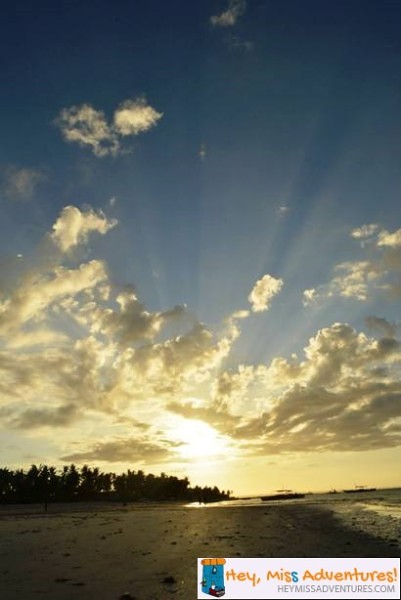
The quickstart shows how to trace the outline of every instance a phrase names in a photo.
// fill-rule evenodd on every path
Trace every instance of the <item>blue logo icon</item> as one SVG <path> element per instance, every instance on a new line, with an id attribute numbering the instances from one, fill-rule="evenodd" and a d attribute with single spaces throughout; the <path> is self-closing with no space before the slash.
<path id="1" fill-rule="evenodd" d="M 221 597 L 225 595 L 224 568 L 226 561 L 224 558 L 207 558 L 202 560 L 202 579 L 201 584 L 203 593 L 207 594 L 213 597 Z"/>

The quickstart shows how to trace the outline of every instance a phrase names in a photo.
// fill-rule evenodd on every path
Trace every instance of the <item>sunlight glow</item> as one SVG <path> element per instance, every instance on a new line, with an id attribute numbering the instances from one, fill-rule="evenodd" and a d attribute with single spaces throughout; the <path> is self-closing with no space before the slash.
<path id="1" fill-rule="evenodd" d="M 171 435 L 177 442 L 182 442 L 182 446 L 179 447 L 179 453 L 183 458 L 194 459 L 200 459 L 221 456 L 227 453 L 228 449 L 228 445 L 224 438 L 213 428 L 207 424 L 198 420 L 190 419 L 179 419 L 171 429 Z"/>

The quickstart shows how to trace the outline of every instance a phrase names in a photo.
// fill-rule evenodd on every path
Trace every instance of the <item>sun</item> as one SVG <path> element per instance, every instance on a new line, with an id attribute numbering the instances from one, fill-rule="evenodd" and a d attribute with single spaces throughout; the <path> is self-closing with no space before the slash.
<path id="1" fill-rule="evenodd" d="M 197 460 L 225 455 L 228 451 L 228 443 L 223 436 L 216 431 L 213 427 L 199 420 L 182 418 L 177 420 L 175 424 L 171 427 L 170 433 L 174 440 L 181 443 L 177 450 L 181 457 L 189 459 Z"/>

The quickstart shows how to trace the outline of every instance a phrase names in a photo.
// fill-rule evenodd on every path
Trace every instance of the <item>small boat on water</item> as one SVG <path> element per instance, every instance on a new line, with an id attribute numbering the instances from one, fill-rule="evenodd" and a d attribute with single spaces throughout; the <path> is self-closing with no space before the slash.
<path id="1" fill-rule="evenodd" d="M 370 492 L 378 490 L 376 489 L 378 488 L 363 486 L 355 486 L 354 488 L 350 489 L 343 489 L 344 493 L 355 493 Z"/>
<path id="2" fill-rule="evenodd" d="M 294 492 L 290 490 L 277 490 L 278 493 L 264 496 L 260 497 L 262 501 L 281 500 L 286 500 L 304 498 L 306 494 L 298 493 Z"/>

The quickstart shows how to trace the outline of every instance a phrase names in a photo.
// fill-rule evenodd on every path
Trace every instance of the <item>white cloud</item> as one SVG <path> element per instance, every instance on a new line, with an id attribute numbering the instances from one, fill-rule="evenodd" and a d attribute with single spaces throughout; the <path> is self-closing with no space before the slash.
<path id="1" fill-rule="evenodd" d="M 210 21 L 213 26 L 220 27 L 230 27 L 235 25 L 237 21 L 244 13 L 246 8 L 246 4 L 245 0 L 229 0 L 228 7 L 227 9 L 218 15 L 215 15 L 210 18 Z"/>
<path id="2" fill-rule="evenodd" d="M 305 306 L 311 305 L 324 298 L 342 297 L 362 301 L 366 301 L 373 284 L 377 287 L 384 274 L 380 267 L 370 261 L 351 261 L 337 264 L 333 270 L 338 274 L 328 284 L 319 286 L 317 289 L 310 289 L 303 292 Z"/>
<path id="3" fill-rule="evenodd" d="M 134 100 L 127 100 L 121 104 L 114 114 L 114 126 L 116 131 L 123 136 L 133 135 L 137 135 L 148 130 L 156 125 L 163 115 L 147 104 L 145 98 L 141 98 Z"/>
<path id="4" fill-rule="evenodd" d="M 102 211 L 96 212 L 92 210 L 82 212 L 77 208 L 73 206 L 68 206 L 63 209 L 61 214 L 53 226 L 53 231 L 50 236 L 52 240 L 59 248 L 63 253 L 67 253 L 79 244 L 86 242 L 90 233 L 95 231 L 103 235 L 117 224 L 117 219 L 108 220 L 105 216 Z"/>
<path id="5" fill-rule="evenodd" d="M 357 300 L 366 301 L 368 296 L 369 285 L 378 280 L 383 276 L 383 272 L 373 263 L 369 261 L 353 261 L 337 264 L 334 271 L 342 273 L 331 281 L 328 293 L 329 296 L 339 296 L 357 299 Z"/>
<path id="6" fill-rule="evenodd" d="M 285 205 L 280 205 L 276 210 L 276 214 L 280 215 L 278 216 L 283 216 L 288 213 L 290 209 L 289 207 Z"/>
<path id="7" fill-rule="evenodd" d="M 312 304 L 316 302 L 318 295 L 318 294 L 316 290 L 316 289 L 312 288 L 304 290 L 303 295 L 303 302 L 304 306 L 307 306 Z"/>
<path id="8" fill-rule="evenodd" d="M 67 254 L 78 245 L 87 242 L 90 232 L 107 233 L 117 222 L 108 220 L 102 212 L 97 213 L 91 209 L 81 212 L 77 207 L 69 206 L 64 208 L 53 227 L 53 232 L 46 235 L 46 240 L 51 240 L 52 244 L 42 244 L 41 261 L 31 268 L 29 258 L 20 261 L 20 271 L 17 278 L 8 272 L 7 264 L 4 265 L 2 276 L 6 284 L 0 292 L 0 337 L 12 335 L 11 346 L 18 339 L 20 344 L 25 340 L 26 345 L 40 345 L 41 336 L 43 336 L 42 344 L 50 340 L 52 336 L 54 340 L 60 340 L 64 337 L 44 325 L 49 316 L 49 310 L 55 310 L 68 299 L 71 303 L 78 295 L 83 294 L 89 298 L 95 293 L 101 298 L 108 283 L 108 279 L 104 263 L 96 260 L 81 264 L 76 268 L 66 268 L 60 264 L 63 254 Z M 54 253 L 54 244 L 61 252 Z M 36 329 L 40 323 L 40 330 Z"/>
<path id="9" fill-rule="evenodd" d="M 145 98 L 140 98 L 133 100 L 126 100 L 115 110 L 113 123 L 108 123 L 104 112 L 96 109 L 87 104 L 62 109 L 55 123 L 60 129 L 66 141 L 78 143 L 81 147 L 89 146 L 96 157 L 104 157 L 110 155 L 115 156 L 123 151 L 121 143 L 121 137 L 138 135 L 156 125 L 156 124 L 163 115 L 147 104 Z"/>
<path id="10" fill-rule="evenodd" d="M 14 200 L 30 200 L 33 196 L 38 185 L 46 179 L 45 175 L 40 171 L 36 169 L 26 168 L 21 168 L 14 166 L 9 166 L 4 171 L 4 182 L 1 191 L 8 198 Z"/>
<path id="11" fill-rule="evenodd" d="M 399 229 L 392 233 L 385 230 L 382 230 L 379 234 L 377 244 L 377 246 L 381 247 L 400 248 L 401 250 L 401 229 Z"/>
<path id="12" fill-rule="evenodd" d="M 142 344 L 136 348 L 128 348 L 120 353 L 116 361 L 116 368 L 119 374 L 118 384 L 124 393 L 142 397 L 156 396 L 169 398 L 173 395 L 187 394 L 191 392 L 204 382 L 208 382 L 227 356 L 237 335 L 236 329 L 218 338 L 202 324 L 196 323 L 190 330 L 179 336 L 171 338 L 164 342 Z"/>
<path id="13" fill-rule="evenodd" d="M 290 451 L 364 450 L 399 445 L 401 441 L 401 430 L 397 425 L 401 417 L 401 386 L 398 374 L 401 366 L 401 343 L 393 338 L 384 337 L 379 339 L 370 338 L 363 333 L 359 333 L 347 324 L 336 323 L 317 332 L 304 349 L 305 359 L 301 361 L 295 354 L 288 360 L 277 356 L 267 368 L 260 366 L 254 371 L 239 369 L 237 373 L 222 373 L 217 391 L 219 397 L 229 399 L 219 409 L 227 412 L 226 426 L 223 416 L 214 424 L 224 433 L 229 433 L 240 442 L 248 453 L 268 454 Z M 232 410 L 236 414 L 239 405 L 241 418 L 233 427 Z M 255 398 L 259 394 L 259 408 L 255 412 Z M 252 407 L 252 411 L 245 412 L 247 404 Z M 248 391 L 248 399 L 246 403 L 246 387 Z"/>
<path id="14" fill-rule="evenodd" d="M 355 239 L 359 239 L 363 240 L 367 238 L 371 238 L 377 231 L 380 227 L 376 224 L 366 224 L 358 228 L 353 229 L 351 232 L 351 236 Z"/>
<path id="15" fill-rule="evenodd" d="M 380 293 L 390 298 L 398 298 L 401 292 L 401 288 L 394 275 L 401 270 L 401 229 L 391 232 L 380 228 L 375 224 L 369 224 L 352 230 L 350 234 L 353 239 L 360 240 L 363 251 L 367 253 L 367 260 L 361 260 L 347 261 L 334 266 L 335 275 L 327 284 L 319 285 L 316 289 L 304 290 L 304 305 L 309 305 L 325 298 L 342 297 L 362 301 L 368 301 L 374 293 Z"/>
<path id="16" fill-rule="evenodd" d="M 396 326 L 382 318 L 371 317 L 365 322 L 383 337 L 374 338 L 343 323 L 335 323 L 316 332 L 305 345 L 302 355 L 278 356 L 268 364 L 245 364 L 230 369 L 233 347 L 251 310 L 234 311 L 223 323 L 220 330 L 213 330 L 190 316 L 184 306 L 155 311 L 144 306 L 134 286 L 111 286 L 105 263 L 95 260 L 72 265 L 74 258 L 68 252 L 78 244 L 86 242 L 91 233 L 105 234 L 116 224 L 92 209 L 82 212 L 74 207 L 65 207 L 53 228 L 53 242 L 62 252 L 55 253 L 53 244 L 42 245 L 43 249 L 56 255 L 11 281 L 0 293 L 0 415 L 5 426 L 21 430 L 56 429 L 63 445 L 62 454 L 75 460 L 136 461 L 160 462 L 177 457 L 177 444 L 173 435 L 154 431 L 175 414 L 209 423 L 244 453 L 250 455 L 306 451 L 358 450 L 392 446 L 401 443 L 401 385 L 399 375 L 401 364 L 401 343 L 395 338 Z M 342 263 L 336 272 L 338 293 L 362 294 L 369 275 L 376 277 L 374 263 L 368 261 Z M 253 312 L 266 310 L 283 285 L 282 280 L 265 274 L 255 285 L 249 297 Z M 396 250 L 390 237 L 391 246 L 379 247 L 372 241 L 372 251 L 385 255 Z M 140 434 L 132 439 L 132 424 L 139 415 L 143 425 Z M 310 301 L 315 298 L 315 289 L 304 294 Z M 78 435 L 87 440 L 83 445 L 74 443 Z M 108 442 L 95 435 L 96 430 L 102 431 Z"/>
<path id="17" fill-rule="evenodd" d="M 108 125 L 103 111 L 97 110 L 88 104 L 85 104 L 63 109 L 56 121 L 66 141 L 71 142 L 75 142 L 82 146 L 89 146 L 97 157 L 103 157 L 109 154 L 115 155 L 119 152 L 120 146 L 116 134 Z"/>
<path id="18" fill-rule="evenodd" d="M 270 302 L 280 291 L 283 285 L 283 281 L 267 274 L 257 281 L 248 298 L 254 312 L 259 312 L 267 310 L 270 306 Z"/>
<path id="19" fill-rule="evenodd" d="M 29 259 L 21 265 L 25 270 L 20 277 L 13 277 L 0 292 L 0 403 L 4 405 L 1 413 L 8 426 L 22 429 L 44 427 L 81 427 L 85 421 L 106 413 L 112 415 L 122 423 L 128 422 L 124 410 L 131 407 L 133 401 L 151 407 L 151 421 L 160 409 L 160 402 L 170 399 L 172 392 L 178 397 L 209 383 L 227 356 L 239 332 L 237 321 L 246 317 L 249 311 L 240 311 L 231 315 L 219 333 L 215 333 L 189 315 L 185 307 L 178 306 L 162 311 L 150 311 L 140 301 L 132 285 L 117 289 L 110 284 L 105 264 L 101 261 L 93 260 L 71 267 L 74 256 L 69 252 L 79 244 L 86 243 L 91 232 L 105 234 L 116 224 L 102 213 L 89 209 L 84 212 L 70 205 L 64 208 L 46 239 L 54 244 L 41 244 L 41 262 L 31 269 Z M 54 243 L 61 252 L 55 254 Z M 59 263 L 68 260 L 68 266 Z"/>
<path id="20" fill-rule="evenodd" d="M 66 297 L 72 298 L 82 292 L 93 289 L 107 279 L 105 268 L 103 262 L 95 260 L 82 264 L 76 269 L 69 269 L 62 267 L 56 267 L 47 273 L 33 275 L 29 277 L 6 299 L 0 301 L 0 335 L 10 334 L 14 330 L 32 321 L 37 322 L 45 320 L 47 316 L 46 311 L 55 303 L 59 302 Z"/>

